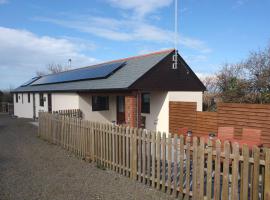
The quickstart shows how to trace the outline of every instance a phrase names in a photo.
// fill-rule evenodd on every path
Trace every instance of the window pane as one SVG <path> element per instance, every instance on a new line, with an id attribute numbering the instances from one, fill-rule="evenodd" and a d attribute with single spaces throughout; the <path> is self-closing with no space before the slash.
<path id="1" fill-rule="evenodd" d="M 96 111 L 109 110 L 109 97 L 107 96 L 92 96 L 92 111 Z"/>
<path id="2" fill-rule="evenodd" d="M 148 93 L 142 93 L 141 100 L 141 112 L 144 113 L 150 113 L 150 94 Z"/>

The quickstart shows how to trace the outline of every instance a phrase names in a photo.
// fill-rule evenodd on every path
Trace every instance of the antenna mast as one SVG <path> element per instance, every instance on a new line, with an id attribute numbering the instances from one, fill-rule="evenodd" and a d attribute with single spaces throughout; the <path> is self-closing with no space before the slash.
<path id="1" fill-rule="evenodd" d="M 175 0 L 175 21 L 174 19 L 175 23 L 175 42 L 174 40 L 175 44 L 175 53 L 173 61 L 174 61 L 173 65 L 173 69 L 177 69 L 178 67 L 178 49 L 177 51 L 178 43 L 178 0 Z"/>

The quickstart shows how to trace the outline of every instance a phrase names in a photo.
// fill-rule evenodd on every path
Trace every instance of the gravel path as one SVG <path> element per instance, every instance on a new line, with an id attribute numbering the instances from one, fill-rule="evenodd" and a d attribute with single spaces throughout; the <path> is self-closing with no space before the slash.
<path id="1" fill-rule="evenodd" d="M 23 199 L 27 200 L 36 199 L 63 200 L 106 199 L 173 199 L 173 198 L 161 192 L 152 189 L 140 183 L 131 180 L 126 177 L 121 176 L 111 171 L 98 169 L 95 164 L 90 164 L 75 157 L 66 151 L 57 146 L 49 144 L 41 140 L 36 137 L 37 127 L 29 123 L 32 120 L 24 119 L 12 119 L 6 115 L 0 114 L 0 200 L 18 200 Z"/>

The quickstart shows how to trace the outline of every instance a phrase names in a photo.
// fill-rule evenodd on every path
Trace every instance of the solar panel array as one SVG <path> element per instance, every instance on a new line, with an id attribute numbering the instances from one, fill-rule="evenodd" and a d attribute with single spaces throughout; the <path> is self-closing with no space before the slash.
<path id="1" fill-rule="evenodd" d="M 31 84 L 40 78 L 41 77 L 35 77 L 26 82 L 21 85 L 22 86 L 27 86 Z"/>
<path id="2" fill-rule="evenodd" d="M 44 76 L 38 79 L 31 83 L 31 85 L 39 85 L 56 83 L 60 83 L 76 81 L 85 80 L 97 79 L 106 78 L 122 67 L 124 66 L 125 62 L 117 62 L 119 63 L 115 63 L 103 64 L 95 66 L 77 69 L 59 73 L 50 75 Z"/>

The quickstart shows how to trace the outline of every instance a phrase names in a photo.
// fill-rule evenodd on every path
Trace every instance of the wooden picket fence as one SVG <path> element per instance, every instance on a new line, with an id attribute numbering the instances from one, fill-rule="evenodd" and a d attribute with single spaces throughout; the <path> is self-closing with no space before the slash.
<path id="1" fill-rule="evenodd" d="M 231 146 L 228 141 L 223 144 L 218 140 L 215 142 L 210 141 L 205 142 L 203 138 L 192 138 L 174 135 L 174 136 L 149 131 L 140 129 L 105 124 L 67 117 L 62 115 L 52 114 L 43 112 L 39 114 L 39 130 L 38 135 L 43 139 L 54 144 L 59 145 L 81 157 L 97 163 L 97 165 L 113 170 L 132 179 L 143 183 L 181 199 L 192 199 L 196 200 L 205 199 L 220 199 L 225 200 L 230 199 L 237 200 L 235 199 L 269 200 L 270 184 L 270 150 L 265 148 L 261 151 L 258 147 L 254 147 L 251 152 L 246 145 L 241 150 L 236 142 Z"/>
<path id="2" fill-rule="evenodd" d="M 53 111 L 54 114 L 57 114 L 69 117 L 82 118 L 82 111 L 79 109 L 69 109 L 67 110 L 63 110 Z"/>

